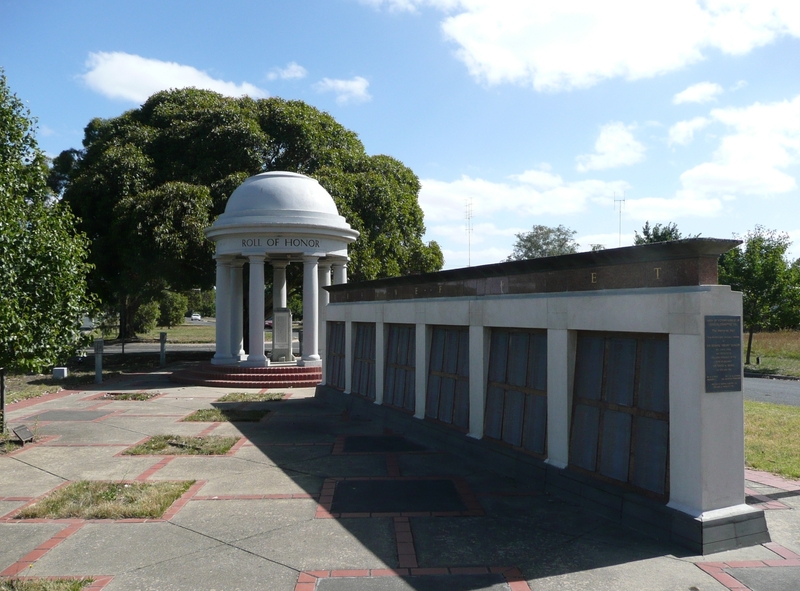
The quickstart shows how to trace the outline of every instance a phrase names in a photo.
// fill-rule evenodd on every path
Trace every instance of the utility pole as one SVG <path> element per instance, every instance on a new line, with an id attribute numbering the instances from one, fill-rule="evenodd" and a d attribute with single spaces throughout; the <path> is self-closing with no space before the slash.
<path id="1" fill-rule="evenodd" d="M 614 207 L 616 211 L 616 204 L 618 203 L 620 204 L 619 209 L 619 239 L 618 246 L 622 247 L 621 246 L 621 238 L 622 216 L 622 212 L 625 201 L 624 192 L 623 193 L 622 198 L 617 200 L 615 192 L 614 197 Z"/>

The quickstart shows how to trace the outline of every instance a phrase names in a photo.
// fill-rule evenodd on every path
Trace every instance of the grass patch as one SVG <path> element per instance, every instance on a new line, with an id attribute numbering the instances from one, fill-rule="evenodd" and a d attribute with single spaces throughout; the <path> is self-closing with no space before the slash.
<path id="1" fill-rule="evenodd" d="M 95 581 L 91 578 L 82 578 L 78 579 L 14 579 L 0 580 L 0 591 L 79 591 Z"/>
<path id="2" fill-rule="evenodd" d="M 284 393 L 257 393 L 233 392 L 225 395 L 218 399 L 217 402 L 256 402 L 275 401 L 282 400 Z"/>
<path id="3" fill-rule="evenodd" d="M 791 479 L 800 479 L 800 417 L 800 407 L 783 405 L 745 400 L 745 460 L 748 467 L 778 474 Z"/>
<path id="4" fill-rule="evenodd" d="M 235 436 L 217 436 L 191 437 L 166 434 L 168 435 L 155 435 L 145 442 L 124 451 L 124 455 L 225 455 L 240 438 Z"/>
<path id="5" fill-rule="evenodd" d="M 258 422 L 271 411 L 264 409 L 258 410 L 225 409 L 215 408 L 210 409 L 201 409 L 182 419 L 184 422 Z"/>
<path id="6" fill-rule="evenodd" d="M 107 393 L 101 398 L 106 399 L 122 401 L 145 401 L 164 394 L 161 392 L 125 392 L 121 393 Z"/>
<path id="7" fill-rule="evenodd" d="M 22 400 L 34 398 L 63 389 L 71 389 L 94 383 L 94 357 L 85 357 L 82 362 L 75 359 L 67 363 L 70 375 L 65 380 L 53 380 L 51 375 L 37 374 L 33 375 L 15 374 L 6 376 L 6 401 L 9 405 Z M 103 381 L 123 374 L 153 371 L 160 368 L 160 353 L 127 353 L 125 354 L 107 354 L 103 356 Z M 179 352 L 171 353 L 167 350 L 167 362 L 208 361 L 210 352 Z"/>
<path id="8" fill-rule="evenodd" d="M 24 445 L 10 432 L 5 433 L 0 433 L 0 456 L 13 452 L 21 448 Z M 0 591 L 2 591 L 1 587 Z"/>
<path id="9" fill-rule="evenodd" d="M 745 365 L 745 371 L 770 375 L 778 374 L 800 377 L 800 331 L 784 330 L 773 332 L 762 332 L 754 334 L 751 355 L 751 365 Z M 747 336 L 745 333 L 743 341 L 743 359 L 746 352 Z M 760 357 L 761 364 L 756 364 L 756 357 Z"/>
<path id="10" fill-rule="evenodd" d="M 169 349 L 169 343 L 214 343 L 216 336 L 216 324 L 194 323 L 187 322 L 181 325 L 169 328 L 163 327 L 158 327 L 147 333 L 138 336 L 140 341 L 149 341 L 160 342 L 160 332 L 167 332 L 167 349 Z"/>
<path id="11" fill-rule="evenodd" d="M 170 505 L 189 489 L 195 481 L 167 482 L 138 482 L 130 483 L 91 481 L 76 481 L 48 495 L 35 504 L 22 510 L 16 517 L 24 519 L 40 518 L 55 519 L 73 518 L 92 519 L 160 518 Z"/>

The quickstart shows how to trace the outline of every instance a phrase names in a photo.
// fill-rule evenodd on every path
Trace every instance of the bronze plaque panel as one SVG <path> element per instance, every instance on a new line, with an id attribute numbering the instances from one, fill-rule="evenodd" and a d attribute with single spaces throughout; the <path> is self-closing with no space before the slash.
<path id="1" fill-rule="evenodd" d="M 742 381 L 741 377 L 742 367 L 742 332 L 740 316 L 705 316 L 705 389 L 706 393 L 723 392 L 738 392 L 742 390 Z"/>

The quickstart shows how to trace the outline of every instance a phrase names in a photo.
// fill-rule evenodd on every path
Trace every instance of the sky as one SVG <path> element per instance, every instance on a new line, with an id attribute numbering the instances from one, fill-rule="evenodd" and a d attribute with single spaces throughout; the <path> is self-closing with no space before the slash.
<path id="1" fill-rule="evenodd" d="M 446 269 L 498 262 L 511 254 L 517 234 L 538 225 L 570 227 L 582 251 L 598 243 L 607 248 L 629 245 L 645 223 L 676 223 L 683 234 L 717 238 L 740 237 L 759 225 L 791 236 L 790 258 L 800 257 L 800 8 L 798 0 L 651 0 L 295 0 L 159 1 L 59 0 L 0 0 L 0 62 L 11 88 L 37 117 L 39 146 L 50 156 L 81 145 L 85 125 L 95 117 L 110 118 L 137 107 L 156 91 L 187 86 L 212 89 L 225 95 L 300 99 L 328 113 L 359 136 L 369 154 L 389 154 L 411 168 L 421 180 L 420 204 L 425 212 L 426 240 L 436 240 L 443 249 Z"/>

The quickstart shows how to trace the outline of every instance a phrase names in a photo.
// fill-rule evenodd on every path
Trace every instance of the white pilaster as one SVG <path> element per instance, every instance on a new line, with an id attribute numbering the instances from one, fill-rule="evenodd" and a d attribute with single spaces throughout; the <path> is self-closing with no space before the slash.
<path id="1" fill-rule="evenodd" d="M 216 351 L 211 361 L 213 365 L 223 365 L 235 363 L 231 354 L 230 347 L 230 291 L 231 267 L 229 258 L 217 256 L 216 262 Z"/>
<path id="2" fill-rule="evenodd" d="M 245 261 L 242 259 L 236 259 L 231 262 L 230 317 L 230 351 L 235 361 L 244 361 L 247 357 L 244 350 L 243 335 L 243 266 Z"/>
<path id="3" fill-rule="evenodd" d="M 244 365 L 258 367 L 268 366 L 269 362 L 264 354 L 264 255 L 250 255 L 249 260 L 250 267 L 249 302 L 249 355 Z"/>
<path id="4" fill-rule="evenodd" d="M 353 354 L 353 337 L 352 339 L 353 324 L 351 320 L 345 320 L 345 386 L 344 394 L 350 394 L 352 390 L 352 376 Z"/>
<path id="5" fill-rule="evenodd" d="M 385 325 L 383 321 L 376 321 L 375 338 L 376 338 L 375 349 L 375 377 L 376 381 L 375 388 L 375 404 L 382 404 L 384 392 L 384 371 L 386 355 L 385 354 L 385 345 L 386 341 L 385 334 Z"/>
<path id="6" fill-rule="evenodd" d="M 318 350 L 319 311 L 318 302 L 319 297 L 318 272 L 318 256 L 304 256 L 303 261 L 304 268 L 303 281 L 303 338 L 302 357 L 297 365 L 321 365 L 321 360 Z"/>
<path id="7" fill-rule="evenodd" d="M 428 346 L 429 338 L 427 325 L 423 323 L 417 323 L 415 327 L 415 408 L 414 418 L 424 419 L 425 413 L 428 373 Z"/>
<path id="8" fill-rule="evenodd" d="M 470 404 L 469 431 L 468 436 L 478 439 L 483 438 L 484 426 L 485 398 L 488 368 L 489 329 L 479 325 L 470 325 L 469 330 L 469 394 Z"/>
<path id="9" fill-rule="evenodd" d="M 573 380 L 577 342 L 577 332 L 558 329 L 548 329 L 547 336 L 547 463 L 559 468 L 567 467 L 569 460 L 570 419 L 571 415 Z"/>

